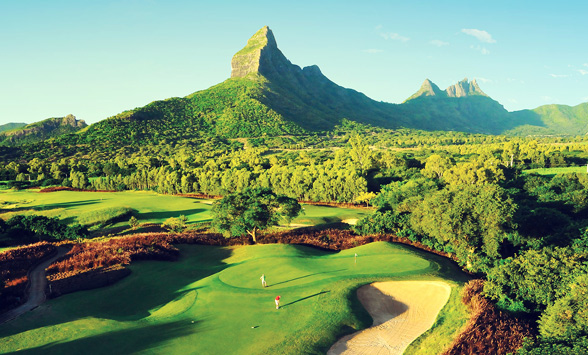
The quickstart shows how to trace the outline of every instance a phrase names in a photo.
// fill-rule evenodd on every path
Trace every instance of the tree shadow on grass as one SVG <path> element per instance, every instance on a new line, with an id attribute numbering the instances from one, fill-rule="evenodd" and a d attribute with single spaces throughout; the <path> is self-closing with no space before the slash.
<path id="1" fill-rule="evenodd" d="M 90 205 L 95 204 L 100 202 L 100 200 L 98 199 L 90 199 L 92 200 L 76 201 L 59 203 L 47 204 L 39 205 L 35 206 L 35 209 L 41 210 L 48 209 L 52 209 L 65 208 L 81 206 Z"/>
<path id="2" fill-rule="evenodd" d="M 183 320 L 160 324 L 150 325 L 128 329 L 118 330 L 64 342 L 55 342 L 29 349 L 13 352 L 16 354 L 86 354 L 128 354 L 148 350 L 156 347 L 162 343 L 173 339 L 178 338 L 202 331 L 202 323 L 198 321 L 192 322 L 188 320 Z"/>
<path id="3" fill-rule="evenodd" d="M 304 297 L 299 299 L 292 302 L 286 304 L 282 306 L 280 306 L 280 308 L 284 308 L 292 305 L 297 303 L 311 298 L 316 297 L 320 295 L 325 294 L 330 292 L 330 290 L 325 290 L 327 291 L 323 291 Z"/>
<path id="4" fill-rule="evenodd" d="M 11 212 L 32 211 L 30 210 L 39 211 L 46 211 L 50 210 L 57 209 L 81 206 L 94 204 L 98 203 L 99 199 L 94 199 L 92 200 L 78 201 L 59 203 L 44 204 L 32 206 L 26 206 L 18 207 L 10 209 L 4 209 L 3 212 Z"/>
<path id="5" fill-rule="evenodd" d="M 334 270 L 309 274 L 302 276 L 283 281 L 269 285 L 268 288 L 274 286 L 275 286 L 286 283 L 302 279 L 317 275 L 333 273 L 346 270 L 348 269 L 337 269 L 339 270 Z"/>

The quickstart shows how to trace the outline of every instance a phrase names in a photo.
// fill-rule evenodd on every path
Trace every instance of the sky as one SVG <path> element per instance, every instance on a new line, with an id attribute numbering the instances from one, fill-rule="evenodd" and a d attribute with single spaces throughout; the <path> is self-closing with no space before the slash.
<path id="1" fill-rule="evenodd" d="M 428 0 L 418 1 L 344 1 L 299 1 L 101 0 L 0 0 L 0 124 L 11 122 L 31 123 L 50 117 L 62 117 L 68 114 L 92 123 L 156 100 L 188 95 L 219 83 L 230 77 L 231 59 L 255 32 L 266 25 L 272 30 L 280 49 L 291 62 L 300 66 L 318 65 L 327 77 L 341 86 L 357 90 L 378 101 L 400 103 L 417 91 L 427 77 L 443 89 L 465 78 L 477 80 L 482 90 L 510 111 L 532 108 L 547 104 L 576 105 L 588 101 L 588 1 L 556 1 L 477 1 Z"/>

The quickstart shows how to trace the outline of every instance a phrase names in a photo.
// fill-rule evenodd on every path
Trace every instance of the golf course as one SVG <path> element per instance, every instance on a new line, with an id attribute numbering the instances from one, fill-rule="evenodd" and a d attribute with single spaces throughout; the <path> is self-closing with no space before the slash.
<path id="1" fill-rule="evenodd" d="M 378 281 L 434 281 L 450 287 L 450 294 L 431 328 L 409 346 L 405 353 L 431 354 L 440 352 L 456 335 L 467 319 L 467 314 L 459 300 L 459 292 L 467 277 L 446 259 L 405 246 L 383 242 L 377 242 L 339 252 L 329 252 L 305 246 L 276 244 L 230 247 L 220 247 L 193 245 L 177 245 L 181 252 L 179 261 L 143 261 L 130 264 L 132 274 L 114 285 L 89 291 L 75 292 L 52 300 L 10 322 L 0 325 L 0 353 L 47 354 L 82 353 L 86 354 L 123 353 L 228 354 L 232 353 L 253 354 L 270 353 L 283 354 L 324 353 L 343 336 L 371 326 L 373 320 L 358 299 L 357 290 L 362 286 Z M 274 302 L 275 296 L 281 296 L 280 308 L 276 309 Z M 264 273 L 268 287 L 262 287 L 260 277 Z"/>
<path id="2" fill-rule="evenodd" d="M 102 192 L 70 191 L 59 191 L 47 193 L 40 193 L 35 190 L 0 190 L 0 200 L 4 202 L 3 207 L 6 211 L 0 212 L 0 217 L 7 219 L 15 215 L 32 214 L 50 217 L 57 217 L 67 223 L 77 223 L 90 227 L 112 228 L 128 226 L 128 221 L 131 215 L 135 216 L 140 223 L 155 224 L 160 224 L 170 217 L 186 216 L 188 225 L 203 222 L 209 222 L 212 218 L 210 212 L 214 199 L 198 199 L 172 195 L 167 195 L 146 191 Z M 347 208 L 326 206 L 319 206 L 304 204 L 303 213 L 291 222 L 292 226 L 308 226 L 345 221 L 354 221 L 371 213 L 370 209 Z"/>

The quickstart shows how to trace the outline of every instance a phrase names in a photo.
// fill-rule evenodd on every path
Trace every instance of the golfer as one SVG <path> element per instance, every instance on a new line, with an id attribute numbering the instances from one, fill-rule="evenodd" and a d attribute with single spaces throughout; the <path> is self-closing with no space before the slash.
<path id="1" fill-rule="evenodd" d="M 262 287 L 267 287 L 267 284 L 265 280 L 265 276 L 263 273 L 260 278 L 261 279 Z"/>
<path id="2" fill-rule="evenodd" d="M 276 309 L 279 309 L 279 304 L 281 296 L 278 295 L 275 299 Z"/>

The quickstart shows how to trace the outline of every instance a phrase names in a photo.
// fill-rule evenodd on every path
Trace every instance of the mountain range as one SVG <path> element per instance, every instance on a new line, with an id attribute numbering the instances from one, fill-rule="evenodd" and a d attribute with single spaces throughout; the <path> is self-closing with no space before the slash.
<path id="1" fill-rule="evenodd" d="M 345 119 L 380 127 L 456 131 L 491 134 L 545 135 L 549 134 L 572 135 L 586 134 L 588 130 L 588 102 L 574 107 L 562 105 L 549 105 L 530 110 L 510 112 L 483 92 L 476 81 L 463 80 L 443 90 L 429 80 L 425 80 L 418 91 L 400 105 L 376 101 L 357 91 L 339 86 L 324 76 L 318 66 L 300 67 L 291 63 L 279 49 L 272 31 L 266 26 L 255 33 L 248 41 L 245 47 L 234 55 L 231 62 L 231 78 L 212 87 L 181 98 L 173 98 L 153 102 L 143 107 L 133 109 L 93 124 L 79 134 L 79 139 L 88 143 L 105 139 L 123 144 L 127 142 L 156 142 L 163 139 L 192 138 L 213 135 L 229 138 L 285 135 L 332 129 Z"/>
<path id="2" fill-rule="evenodd" d="M 63 117 L 50 118 L 30 124 L 9 124 L 1 126 L 8 128 L 0 132 L 0 144 L 5 145 L 18 145 L 28 143 L 33 143 L 67 134 L 77 132 L 88 126 L 83 120 L 78 120 L 72 115 L 68 115 Z"/>

